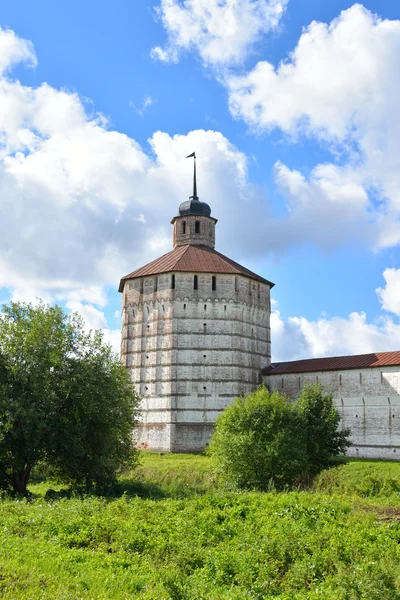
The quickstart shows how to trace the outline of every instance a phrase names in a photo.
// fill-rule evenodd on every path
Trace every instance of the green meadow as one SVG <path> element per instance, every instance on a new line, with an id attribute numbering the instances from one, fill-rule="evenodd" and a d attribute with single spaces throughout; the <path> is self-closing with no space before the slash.
<path id="1" fill-rule="evenodd" d="M 141 467 L 119 479 L 119 485 L 107 496 L 79 495 L 45 480 L 30 485 L 31 497 L 24 499 L 3 496 L 0 502 L 0 597 L 22 600 L 47 599 L 200 599 L 227 600 L 244 599 L 315 600 L 371 600 L 400 599 L 400 464 L 355 460 L 322 473 L 309 489 L 286 492 L 229 492 L 220 487 L 207 457 L 195 455 L 161 455 L 141 454 Z"/>

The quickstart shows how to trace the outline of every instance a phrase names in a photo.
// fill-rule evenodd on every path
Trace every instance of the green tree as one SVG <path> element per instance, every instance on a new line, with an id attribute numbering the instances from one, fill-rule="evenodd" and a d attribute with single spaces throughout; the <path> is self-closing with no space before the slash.
<path id="1" fill-rule="evenodd" d="M 266 490 L 272 481 L 278 489 L 291 483 L 307 469 L 307 460 L 300 422 L 295 406 L 288 403 L 286 398 L 275 391 L 271 392 L 262 385 L 258 390 L 244 397 L 239 397 L 218 416 L 210 444 L 209 451 L 217 465 L 223 479 L 233 487 Z"/>
<path id="2" fill-rule="evenodd" d="M 316 474 L 331 463 L 332 457 L 342 455 L 351 444 L 349 440 L 350 430 L 346 429 L 339 430 L 340 416 L 333 401 L 332 393 L 325 391 L 321 384 L 305 383 L 296 405 L 297 410 L 302 420 L 302 428 L 308 460 L 308 470 L 310 474 Z"/>
<path id="3" fill-rule="evenodd" d="M 0 486 L 11 485 L 16 492 L 25 493 L 31 470 L 38 461 L 45 461 L 56 469 L 60 476 L 74 483 L 102 484 L 113 479 L 119 467 L 134 463 L 136 455 L 131 431 L 137 420 L 138 400 L 125 369 L 98 332 L 85 334 L 81 318 L 76 315 L 69 316 L 58 306 L 50 307 L 41 303 L 37 306 L 24 303 L 13 303 L 4 307 L 0 320 L 0 429 Z"/>
<path id="4" fill-rule="evenodd" d="M 328 465 L 332 457 L 343 453 L 350 444 L 348 430 L 339 431 L 339 414 L 333 403 L 331 394 L 324 392 L 321 385 L 306 385 L 298 402 L 291 402 L 276 391 L 271 392 L 264 386 L 245 397 L 238 398 L 218 417 L 209 450 L 223 479 L 233 487 L 267 490 L 271 482 L 278 488 L 293 484 L 315 474 Z"/>

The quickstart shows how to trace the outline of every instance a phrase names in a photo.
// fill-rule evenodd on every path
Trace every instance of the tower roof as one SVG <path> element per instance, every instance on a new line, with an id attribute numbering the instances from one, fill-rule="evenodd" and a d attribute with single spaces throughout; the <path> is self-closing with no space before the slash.
<path id="1" fill-rule="evenodd" d="M 205 246 L 194 245 L 178 246 L 173 250 L 122 278 L 119 287 L 119 291 L 122 292 L 126 280 L 133 279 L 138 277 L 147 276 L 170 272 L 220 273 L 222 274 L 241 275 L 268 285 L 272 288 L 274 284 L 258 275 L 213 249 Z"/>
<path id="2" fill-rule="evenodd" d="M 211 216 L 211 210 L 210 206 L 206 203 L 200 201 L 198 197 L 192 196 L 186 201 L 180 204 L 179 211 L 179 216 L 190 215 L 196 215 Z"/>

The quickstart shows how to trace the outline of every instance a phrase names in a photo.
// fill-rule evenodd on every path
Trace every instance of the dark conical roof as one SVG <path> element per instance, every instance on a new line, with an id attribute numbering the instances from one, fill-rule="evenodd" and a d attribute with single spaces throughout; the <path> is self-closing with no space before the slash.
<path id="1" fill-rule="evenodd" d="M 203 202 L 201 202 L 197 196 L 191 196 L 188 201 L 181 203 L 179 210 L 179 216 L 190 215 L 196 215 L 211 216 L 211 209 L 209 205 Z"/>

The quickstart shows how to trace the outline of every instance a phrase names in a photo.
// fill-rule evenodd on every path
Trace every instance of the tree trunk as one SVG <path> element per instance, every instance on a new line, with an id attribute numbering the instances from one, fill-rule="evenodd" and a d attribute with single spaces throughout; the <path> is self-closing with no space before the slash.
<path id="1" fill-rule="evenodd" d="M 32 465 L 27 464 L 26 468 L 22 471 L 14 473 L 13 478 L 13 488 L 15 492 L 22 494 L 26 494 L 27 486 L 30 474 L 32 467 Z"/>

